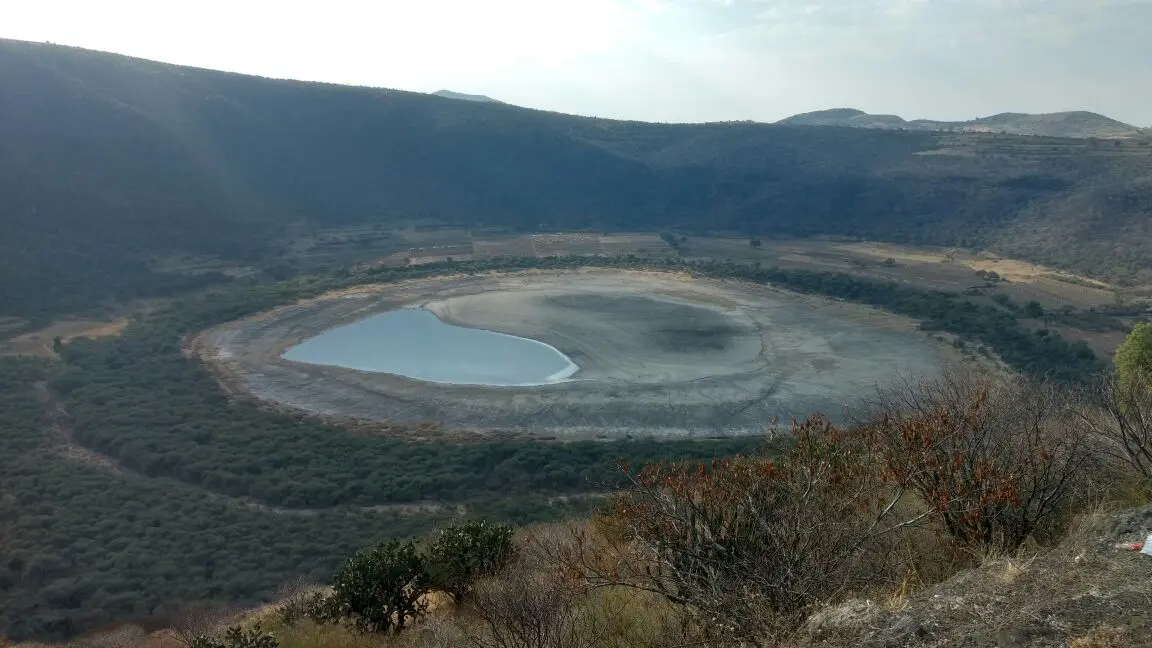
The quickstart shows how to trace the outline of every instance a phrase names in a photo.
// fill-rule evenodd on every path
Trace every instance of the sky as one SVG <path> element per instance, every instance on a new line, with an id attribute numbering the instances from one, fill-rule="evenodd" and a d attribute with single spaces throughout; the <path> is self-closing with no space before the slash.
<path id="1" fill-rule="evenodd" d="M 797 113 L 841 106 L 914 118 L 962 120 L 1003 112 L 1095 111 L 1140 126 L 1152 126 L 1152 0 L 276 0 L 0 0 L 0 37 L 73 45 L 174 63 L 274 77 L 374 86 L 426 92 L 442 89 L 486 95 L 522 106 L 593 116 L 671 122 L 739 120 L 773 121 Z"/>

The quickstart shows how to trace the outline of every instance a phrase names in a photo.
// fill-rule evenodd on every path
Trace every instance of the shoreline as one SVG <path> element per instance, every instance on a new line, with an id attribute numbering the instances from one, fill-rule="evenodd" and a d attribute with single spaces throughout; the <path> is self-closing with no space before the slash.
<path id="1" fill-rule="evenodd" d="M 783 420 L 822 412 L 835 416 L 893 376 L 927 376 L 956 361 L 955 350 L 919 330 L 911 319 L 869 307 L 813 297 L 758 284 L 650 272 L 583 270 L 444 277 L 373 286 L 321 296 L 201 332 L 201 357 L 228 376 L 228 383 L 262 400 L 340 420 L 359 419 L 401 426 L 436 420 L 446 428 L 466 432 L 565 439 L 631 436 L 670 437 L 709 437 L 761 433 L 773 416 Z M 551 382 L 522 386 L 483 386 L 423 381 L 387 374 L 292 362 L 279 357 L 285 349 L 327 330 L 399 308 L 423 308 L 446 324 L 526 339 L 549 347 L 573 364 L 548 378 Z"/>
<path id="2" fill-rule="evenodd" d="M 543 386 L 563 383 L 580 371 L 581 367 L 559 349 L 547 343 L 531 338 L 483 328 L 464 326 L 447 320 L 441 317 L 432 309 L 421 306 L 403 306 L 369 314 L 359 319 L 337 325 L 319 332 L 292 345 L 279 354 L 281 360 L 302 365 L 339 368 L 371 374 L 380 374 L 435 385 L 492 388 L 518 388 Z M 438 380 L 406 374 L 401 372 L 361 366 L 339 362 L 320 362 L 288 357 L 293 351 L 315 339 L 361 323 L 393 313 L 407 310 L 427 313 L 445 326 L 455 328 L 476 331 L 543 346 L 565 362 L 566 366 L 539 381 L 529 382 L 477 382 L 462 380 Z M 223 351 L 219 357 L 223 359 L 231 357 L 231 351 Z"/>

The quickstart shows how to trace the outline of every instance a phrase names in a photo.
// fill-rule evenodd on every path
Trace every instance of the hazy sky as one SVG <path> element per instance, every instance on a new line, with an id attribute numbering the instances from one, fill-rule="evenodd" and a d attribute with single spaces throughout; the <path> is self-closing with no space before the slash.
<path id="1" fill-rule="evenodd" d="M 1035 112 L 1088 109 L 1145 127 L 1152 123 L 1152 0 L 306 0 L 196 0 L 0 0 L 0 37 L 63 43 L 178 63 L 270 76 L 430 91 L 443 88 L 487 95 L 515 104 L 572 113 L 653 121 L 774 120 L 799 112 L 834 107 L 852 107 L 913 118 L 968 119 L 1004 111 Z"/>

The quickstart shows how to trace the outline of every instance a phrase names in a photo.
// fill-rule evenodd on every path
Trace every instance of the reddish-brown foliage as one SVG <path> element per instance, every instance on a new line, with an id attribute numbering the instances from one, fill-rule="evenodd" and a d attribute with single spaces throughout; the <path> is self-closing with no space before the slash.
<path id="1" fill-rule="evenodd" d="M 1082 432 L 1070 423 L 1072 403 L 1064 392 L 1042 383 L 1023 380 L 1003 380 L 967 375 L 949 375 L 939 380 L 887 393 L 884 410 L 866 429 L 866 439 L 894 483 L 914 492 L 960 544 L 982 550 L 1013 551 L 1036 531 L 1057 520 L 1074 491 L 1075 481 L 1091 457 Z"/>
<path id="2" fill-rule="evenodd" d="M 916 520 L 896 517 L 894 505 L 900 496 L 885 485 L 886 477 L 874 466 L 857 435 L 844 432 L 820 416 L 792 426 L 793 447 L 778 459 L 741 457 L 715 461 L 706 467 L 669 464 L 650 466 L 632 478 L 631 488 L 617 498 L 609 519 L 631 544 L 639 563 L 628 564 L 632 584 L 651 589 L 705 616 L 711 625 L 735 636 L 748 637 L 797 624 L 810 606 L 833 598 L 866 575 L 857 567 L 877 548 L 877 539 Z M 598 577 L 620 581 L 623 575 L 600 572 Z"/>

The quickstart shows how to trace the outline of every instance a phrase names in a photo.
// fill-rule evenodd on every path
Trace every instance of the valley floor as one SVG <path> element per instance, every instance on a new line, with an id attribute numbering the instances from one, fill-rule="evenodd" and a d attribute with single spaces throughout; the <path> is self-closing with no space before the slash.
<path id="1" fill-rule="evenodd" d="M 199 353 L 222 371 L 227 382 L 264 399 L 319 414 L 412 425 L 431 419 L 450 429 L 564 438 L 635 435 L 704 436 L 762 433 L 767 422 L 824 412 L 836 419 L 881 384 L 896 377 L 923 378 L 963 359 L 952 347 L 917 329 L 915 320 L 856 304 L 796 294 L 753 283 L 705 279 L 670 273 L 586 270 L 452 277 L 363 287 L 313 300 L 212 329 L 199 337 Z M 291 362 L 280 357 L 286 348 L 317 333 L 383 310 L 421 305 L 451 323 L 535 339 L 555 347 L 581 367 L 570 382 L 523 388 L 435 384 L 349 369 Z"/>

